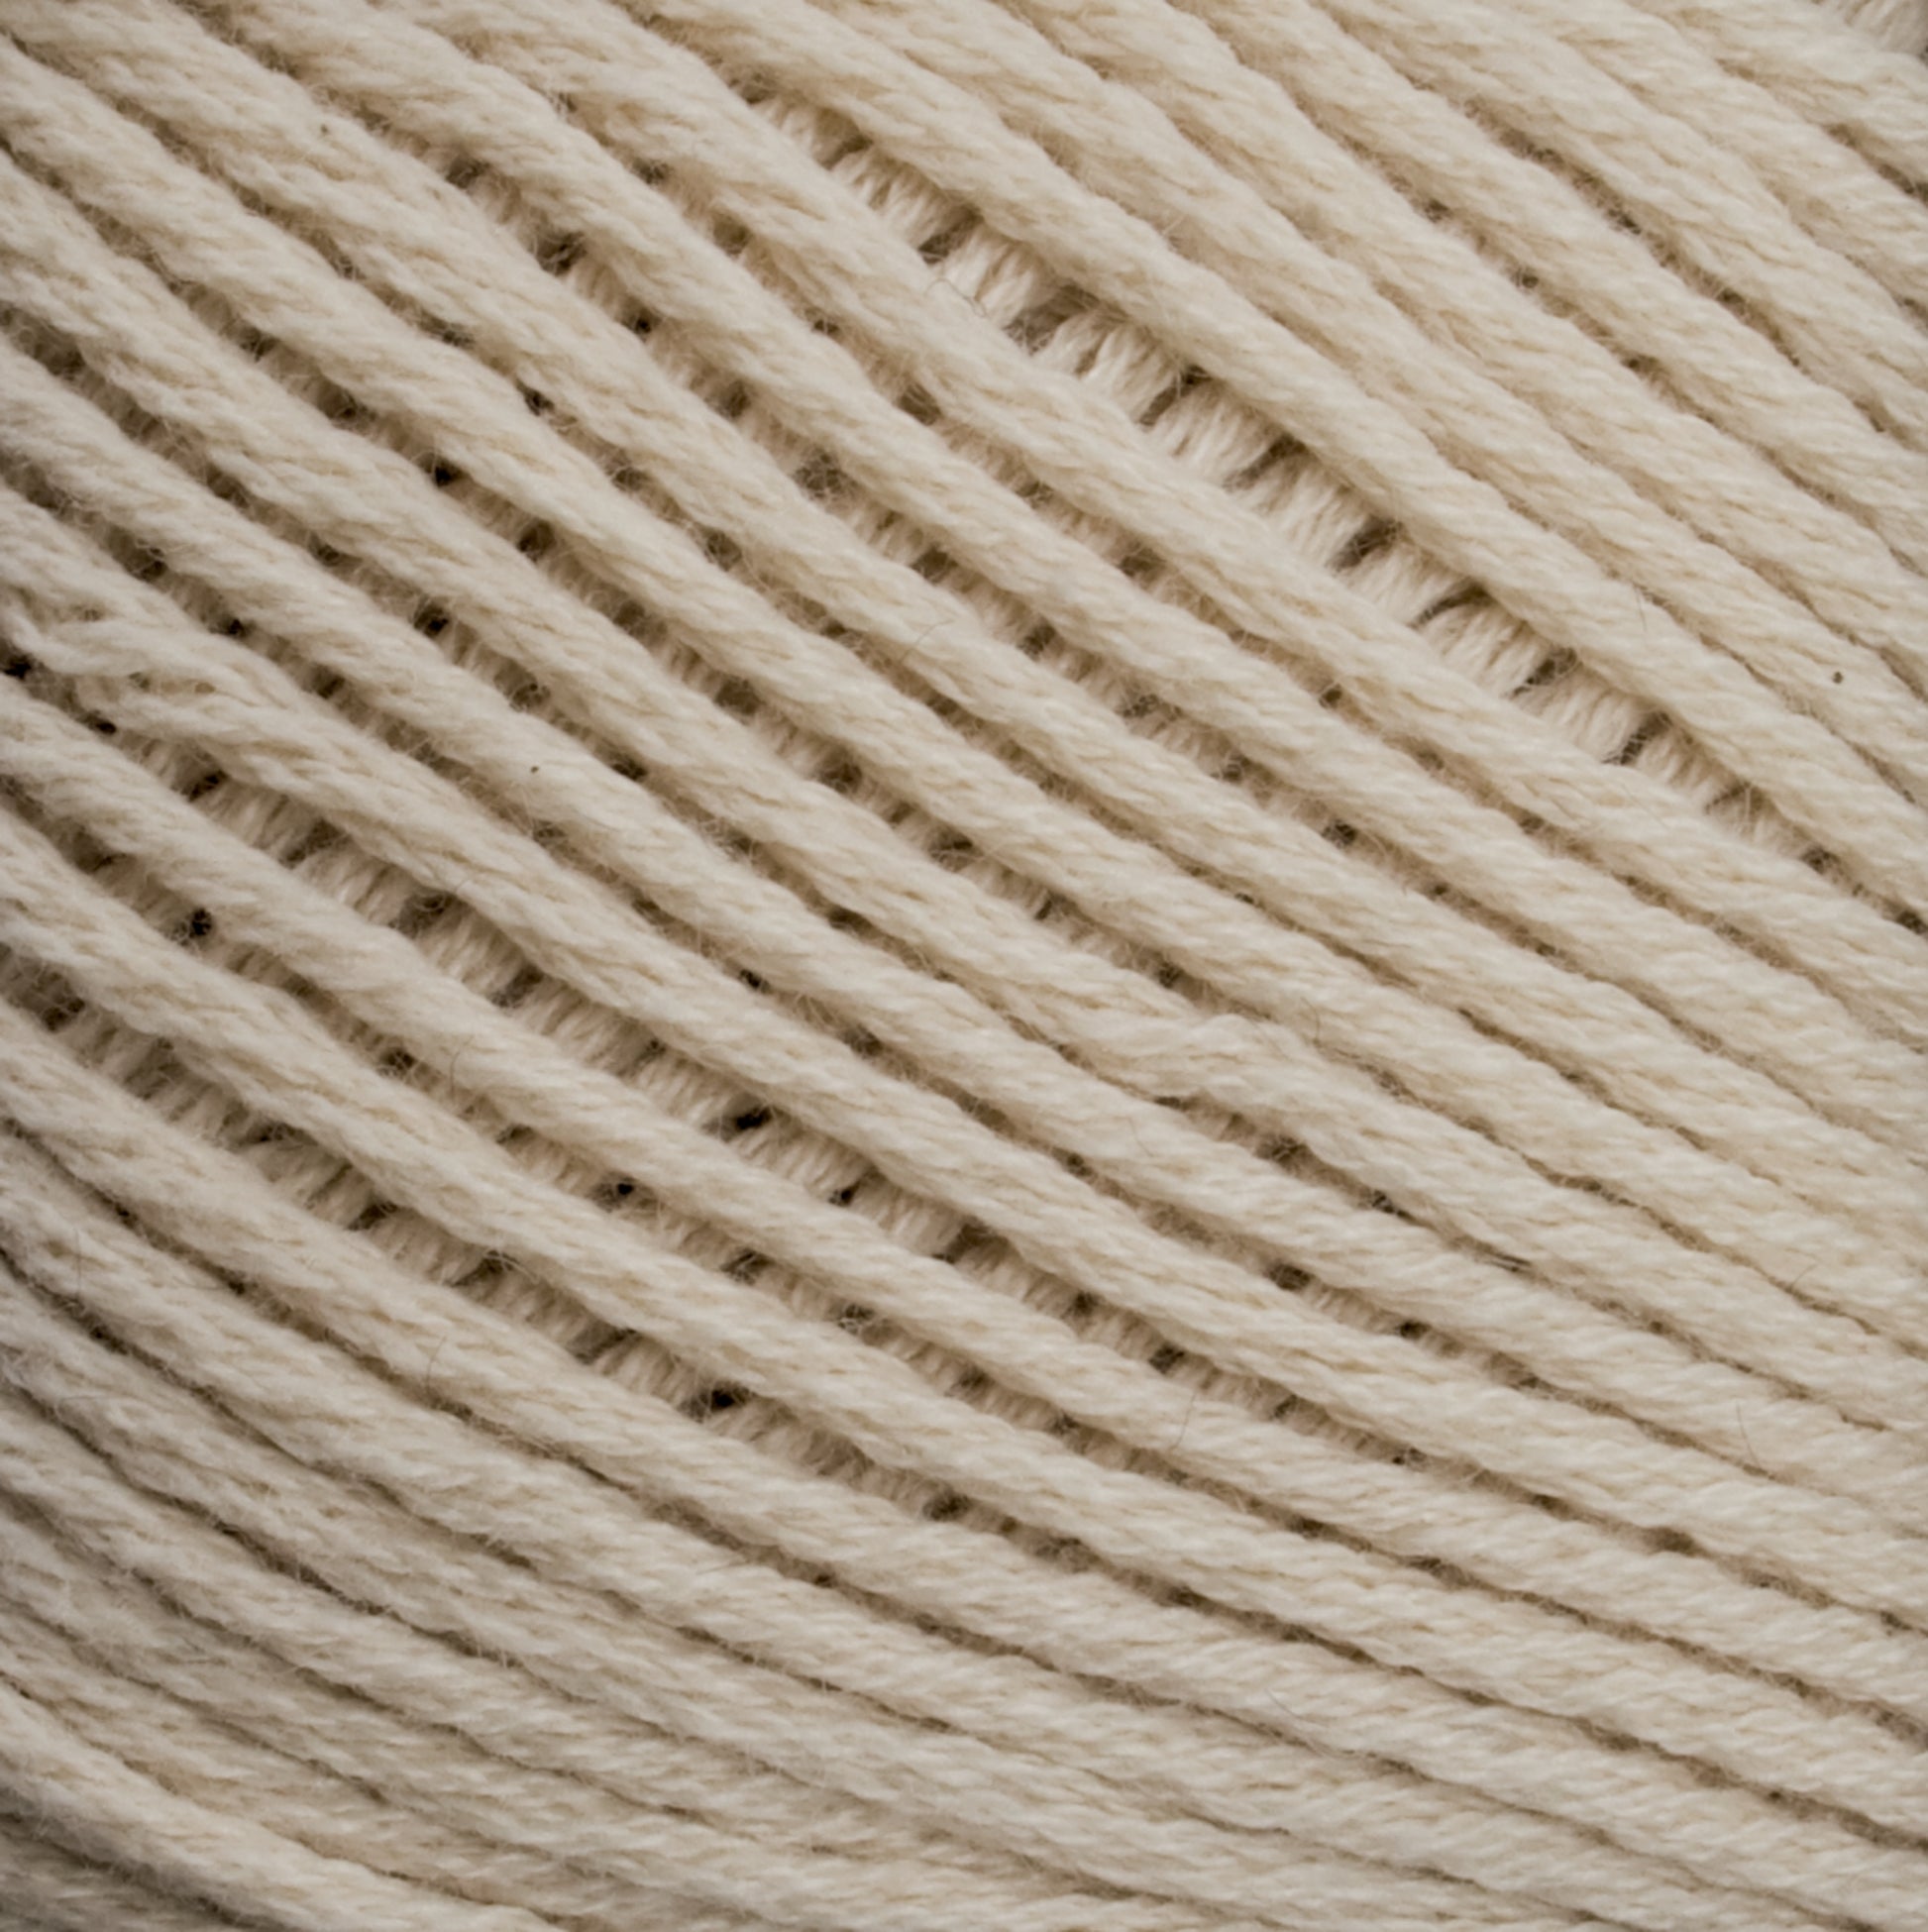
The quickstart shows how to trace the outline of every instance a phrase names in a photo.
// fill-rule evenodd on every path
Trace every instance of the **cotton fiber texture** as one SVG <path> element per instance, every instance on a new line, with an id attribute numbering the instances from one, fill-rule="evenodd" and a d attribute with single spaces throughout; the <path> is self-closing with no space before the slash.
<path id="1" fill-rule="evenodd" d="M 1928 1932 L 1928 9 L 1909 0 L 0 0 L 0 1928 L 26 1932 Z"/>

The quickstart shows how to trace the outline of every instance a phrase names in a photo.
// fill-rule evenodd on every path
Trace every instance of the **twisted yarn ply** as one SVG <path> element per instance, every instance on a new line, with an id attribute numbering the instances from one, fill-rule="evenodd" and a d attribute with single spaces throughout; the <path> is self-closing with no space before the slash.
<path id="1" fill-rule="evenodd" d="M 0 0 L 0 1925 L 8 1932 L 1928 1932 L 1928 4 L 1885 0 Z"/>

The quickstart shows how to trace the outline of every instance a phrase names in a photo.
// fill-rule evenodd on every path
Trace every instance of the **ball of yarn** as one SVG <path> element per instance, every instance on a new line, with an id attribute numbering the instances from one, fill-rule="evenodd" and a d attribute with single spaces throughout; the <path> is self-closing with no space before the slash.
<path id="1" fill-rule="evenodd" d="M 0 0 L 0 1923 L 29 1932 L 1928 1932 L 1928 9 L 1918 0 Z"/>

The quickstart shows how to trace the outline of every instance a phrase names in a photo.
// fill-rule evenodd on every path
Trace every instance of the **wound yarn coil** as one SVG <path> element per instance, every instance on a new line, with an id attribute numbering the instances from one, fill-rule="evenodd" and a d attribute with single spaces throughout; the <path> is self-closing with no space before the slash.
<path id="1" fill-rule="evenodd" d="M 273 1932 L 1439 1932 L 1928 1930 L 1928 4 L 1871 0 L 0 0 L 0 1927 Z"/>

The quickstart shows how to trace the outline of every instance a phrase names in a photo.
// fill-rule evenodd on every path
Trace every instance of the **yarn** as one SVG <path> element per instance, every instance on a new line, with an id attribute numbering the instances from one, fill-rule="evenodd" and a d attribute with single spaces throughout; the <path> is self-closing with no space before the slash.
<path id="1" fill-rule="evenodd" d="M 309 1932 L 982 1932 L 1928 1929 L 1928 6 L 1876 0 L 0 0 L 0 1926 Z"/>

